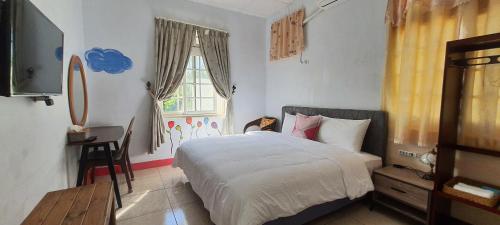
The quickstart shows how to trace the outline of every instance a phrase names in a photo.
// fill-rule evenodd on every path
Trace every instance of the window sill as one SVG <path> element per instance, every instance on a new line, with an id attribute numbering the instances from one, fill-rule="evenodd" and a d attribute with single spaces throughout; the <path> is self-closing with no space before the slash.
<path id="1" fill-rule="evenodd" d="M 178 118 L 195 117 L 211 117 L 224 116 L 216 113 L 202 113 L 184 114 L 169 114 L 165 113 L 164 112 L 163 117 L 168 118 Z"/>

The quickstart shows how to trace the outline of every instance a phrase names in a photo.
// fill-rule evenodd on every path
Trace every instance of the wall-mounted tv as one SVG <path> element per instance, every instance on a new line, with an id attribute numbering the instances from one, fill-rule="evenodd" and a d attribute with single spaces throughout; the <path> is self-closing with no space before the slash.
<path id="1" fill-rule="evenodd" d="M 28 0 L 0 0 L 0 95 L 5 96 L 52 96 L 62 94 L 63 64 L 63 32 L 53 23 L 32 3 Z"/>

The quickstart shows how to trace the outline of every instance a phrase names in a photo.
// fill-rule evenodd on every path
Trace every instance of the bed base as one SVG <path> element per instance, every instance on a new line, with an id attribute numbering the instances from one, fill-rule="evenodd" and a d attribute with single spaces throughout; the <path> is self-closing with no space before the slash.
<path id="1" fill-rule="evenodd" d="M 369 194 L 367 194 L 362 197 L 356 199 L 350 200 L 348 198 L 344 198 L 310 207 L 302 211 L 297 214 L 292 216 L 279 218 L 275 220 L 267 222 L 263 225 L 300 225 L 305 224 L 319 218 L 334 212 L 354 203 L 359 202 L 365 199 Z"/>

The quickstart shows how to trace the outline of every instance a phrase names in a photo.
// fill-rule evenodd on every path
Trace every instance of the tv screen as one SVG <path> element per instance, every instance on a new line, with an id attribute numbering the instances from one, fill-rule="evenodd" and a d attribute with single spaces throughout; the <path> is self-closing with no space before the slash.
<path id="1" fill-rule="evenodd" d="M 49 96 L 62 94 L 63 58 L 63 32 L 53 23 L 33 4 L 28 0 L 0 0 L 0 15 L 1 21 L 0 42 L 1 48 L 0 57 L 0 91 L 3 96 Z"/>

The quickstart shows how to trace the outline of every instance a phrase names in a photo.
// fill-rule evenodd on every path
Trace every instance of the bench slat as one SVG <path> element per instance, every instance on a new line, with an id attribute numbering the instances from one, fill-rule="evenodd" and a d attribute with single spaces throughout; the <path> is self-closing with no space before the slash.
<path id="1" fill-rule="evenodd" d="M 73 204 L 76 197 L 80 189 L 81 188 L 70 188 L 72 189 L 67 189 L 61 196 L 47 217 L 43 224 L 46 225 L 60 225 L 66 216 L 68 212 Z"/>
<path id="2" fill-rule="evenodd" d="M 82 224 L 85 217 L 93 195 L 95 190 L 95 186 L 93 185 L 89 185 L 85 186 L 82 186 L 74 203 L 72 207 L 65 218 L 63 222 L 64 225 L 80 225 Z"/>
<path id="3" fill-rule="evenodd" d="M 53 208 L 54 206 L 60 198 L 64 190 L 59 190 L 61 191 L 56 191 L 47 193 L 28 216 L 22 223 L 22 225 L 39 225 L 43 224 L 43 223 Z"/>
<path id="4" fill-rule="evenodd" d="M 93 196 L 88 209 L 83 225 L 103 225 L 107 224 L 109 219 L 107 215 L 109 215 L 111 209 L 113 198 L 109 196 L 113 196 L 112 185 L 110 181 L 105 183 L 97 183 L 95 188 L 96 190 Z"/>

